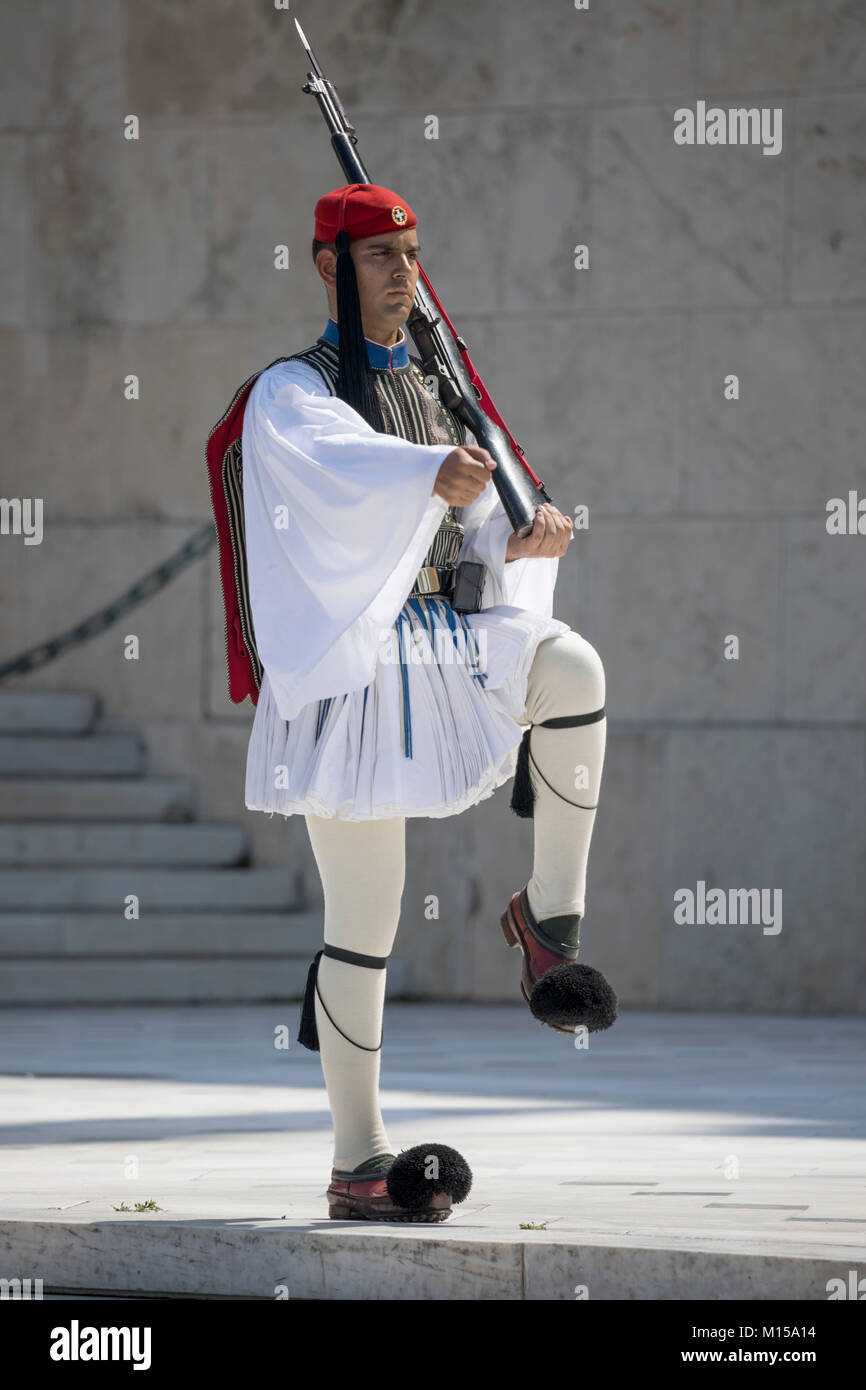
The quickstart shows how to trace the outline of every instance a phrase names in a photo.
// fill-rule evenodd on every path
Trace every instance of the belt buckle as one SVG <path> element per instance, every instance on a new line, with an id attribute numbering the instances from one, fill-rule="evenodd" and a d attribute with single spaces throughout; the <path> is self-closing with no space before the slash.
<path id="1" fill-rule="evenodd" d="M 436 566 L 424 566 L 418 573 L 414 587 L 415 592 L 423 594 L 439 592 L 441 588 L 441 581 L 439 571 Z"/>

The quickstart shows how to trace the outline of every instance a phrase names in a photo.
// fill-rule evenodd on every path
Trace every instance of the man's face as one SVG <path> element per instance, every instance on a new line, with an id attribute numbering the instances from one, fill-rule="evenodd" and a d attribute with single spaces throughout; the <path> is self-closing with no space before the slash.
<path id="1" fill-rule="evenodd" d="M 378 323 L 396 329 L 403 326 L 411 311 L 418 278 L 418 254 L 420 249 L 416 228 L 380 234 L 351 242 L 351 251 L 354 260 L 362 313 L 365 322 Z"/>

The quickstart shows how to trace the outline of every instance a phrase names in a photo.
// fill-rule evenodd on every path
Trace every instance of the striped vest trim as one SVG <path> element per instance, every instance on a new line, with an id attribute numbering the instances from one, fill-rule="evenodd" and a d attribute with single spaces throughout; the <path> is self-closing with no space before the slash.
<path id="1" fill-rule="evenodd" d="M 412 357 L 405 367 L 373 368 L 374 385 L 380 400 L 386 431 L 418 444 L 445 444 L 451 442 L 455 448 L 464 445 L 466 437 L 465 426 L 433 396 L 427 387 L 419 359 Z M 316 369 L 322 377 L 331 394 L 336 395 L 339 366 L 338 348 L 321 337 L 313 346 L 292 355 L 290 359 L 304 362 Z"/>
<path id="2" fill-rule="evenodd" d="M 205 461 L 218 546 L 220 579 L 225 615 L 225 642 L 229 699 L 239 704 L 248 696 L 257 705 L 262 679 L 262 668 L 256 649 L 249 598 L 242 491 L 241 441 L 244 416 L 250 393 L 260 373 L 256 372 L 239 387 L 221 418 L 210 431 L 205 448 Z M 279 358 L 269 366 L 288 359 Z"/>
<path id="3" fill-rule="evenodd" d="M 238 614 L 243 642 L 251 661 L 256 688 L 260 690 L 262 681 L 263 669 L 257 650 L 252 621 L 252 612 L 246 555 L 242 468 L 242 444 L 239 436 L 227 447 L 223 460 L 223 485 L 227 506 L 229 527 L 238 597 Z"/>

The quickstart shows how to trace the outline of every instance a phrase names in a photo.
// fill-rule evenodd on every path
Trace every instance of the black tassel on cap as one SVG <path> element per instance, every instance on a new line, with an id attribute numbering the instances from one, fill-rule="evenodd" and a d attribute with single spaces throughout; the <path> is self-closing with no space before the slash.
<path id="1" fill-rule="evenodd" d="M 350 249 L 350 241 L 347 231 L 341 230 L 336 234 L 335 245 L 338 253 L 336 271 L 339 369 L 337 387 L 337 395 L 359 413 L 375 431 L 385 433 L 385 426 L 367 354 L 355 268 Z"/>
<path id="2" fill-rule="evenodd" d="M 303 1001 L 300 1025 L 297 1041 L 306 1048 L 313 1051 L 320 1051 L 315 1014 L 315 1005 L 316 983 L 319 960 L 324 951 L 320 950 L 316 955 L 309 969 Z"/>
<path id="3" fill-rule="evenodd" d="M 535 791 L 531 781 L 529 757 L 529 741 L 532 725 L 525 731 L 519 748 L 510 807 L 517 815 L 524 818 L 534 818 Z"/>

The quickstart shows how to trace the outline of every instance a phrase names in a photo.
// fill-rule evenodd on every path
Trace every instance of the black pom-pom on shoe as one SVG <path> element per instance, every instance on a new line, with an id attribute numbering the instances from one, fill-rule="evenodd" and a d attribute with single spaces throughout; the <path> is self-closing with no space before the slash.
<path id="1" fill-rule="evenodd" d="M 617 1018 L 617 998 L 612 988 L 600 971 L 578 962 L 565 962 L 549 969 L 533 988 L 529 1001 L 529 1006 L 533 1016 L 541 1022 L 555 1028 L 573 1029 L 583 1025 L 591 1033 L 609 1028 Z"/>
<path id="2" fill-rule="evenodd" d="M 472 1176 L 470 1168 L 460 1153 L 451 1147 L 440 1144 L 421 1144 L 401 1152 L 388 1170 L 386 1181 L 387 1192 L 395 1205 L 410 1211 L 419 1211 L 426 1207 L 432 1194 L 447 1194 L 454 1204 L 462 1202 L 471 1190 Z M 431 1169 L 438 1175 L 430 1177 Z"/>

